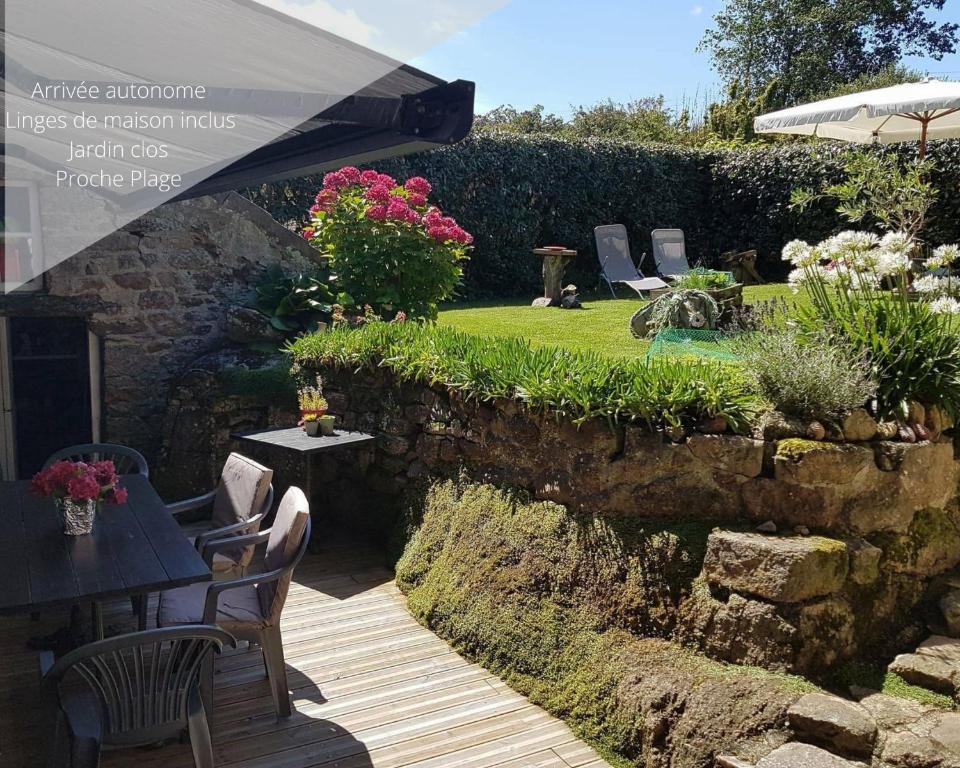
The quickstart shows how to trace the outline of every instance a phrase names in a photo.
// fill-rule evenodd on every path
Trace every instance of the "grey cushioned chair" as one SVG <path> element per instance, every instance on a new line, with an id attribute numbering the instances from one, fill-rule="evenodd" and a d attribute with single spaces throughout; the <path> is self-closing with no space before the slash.
<path id="1" fill-rule="evenodd" d="M 213 753 L 206 708 L 201 693 L 201 679 L 204 669 L 212 663 L 212 653 L 235 645 L 234 639 L 226 632 L 214 626 L 190 626 L 128 634 L 88 644 L 68 653 L 55 662 L 49 652 L 42 657 L 43 691 L 54 728 L 49 751 L 48 768 L 97 768 L 102 750 L 146 746 L 179 736 L 185 729 L 189 732 L 195 765 L 199 768 L 214 768 Z"/>
<path id="2" fill-rule="evenodd" d="M 51 455 L 44 464 L 44 469 L 56 462 L 65 460 L 89 462 L 110 460 L 114 463 L 118 474 L 139 474 L 149 479 L 149 470 L 147 462 L 143 455 L 134 449 L 121 445 L 105 443 L 92 443 L 71 446 L 60 450 Z"/>
<path id="3" fill-rule="evenodd" d="M 202 550 L 205 560 L 210 563 L 215 552 L 229 546 L 267 544 L 262 566 L 263 572 L 236 579 L 201 583 L 162 593 L 157 618 L 158 626 L 170 626 L 194 623 L 216 624 L 238 639 L 260 644 L 278 717 L 290 716 L 290 705 L 280 625 L 280 619 L 295 567 L 306 551 L 311 529 L 309 506 L 304 492 L 292 485 L 281 500 L 272 528 L 234 539 L 208 541 Z M 207 687 L 212 691 L 212 671 Z"/>
<path id="4" fill-rule="evenodd" d="M 623 224 L 597 226 L 594 231 L 598 256 L 601 266 L 602 277 L 607 283 L 612 295 L 616 298 L 614 284 L 618 283 L 626 285 L 634 290 L 642 297 L 644 292 L 668 287 L 664 281 L 657 277 L 644 277 L 632 260 L 627 232 Z M 640 257 L 641 267 L 644 257 Z"/>
<path id="5" fill-rule="evenodd" d="M 225 462 L 217 488 L 204 495 L 172 504 L 167 507 L 171 514 L 177 515 L 212 505 L 212 516 L 209 529 L 196 537 L 195 543 L 199 552 L 209 541 L 258 532 L 261 521 L 273 506 L 274 491 L 271 482 L 273 474 L 272 470 L 238 453 L 231 453 Z M 211 567 L 217 575 L 243 575 L 254 553 L 254 545 L 229 547 L 217 552 Z"/>
<path id="6" fill-rule="evenodd" d="M 684 232 L 679 229 L 656 229 L 651 234 L 655 261 L 658 272 L 661 276 L 674 277 L 682 276 L 690 272 L 691 268 L 686 255 Z"/>

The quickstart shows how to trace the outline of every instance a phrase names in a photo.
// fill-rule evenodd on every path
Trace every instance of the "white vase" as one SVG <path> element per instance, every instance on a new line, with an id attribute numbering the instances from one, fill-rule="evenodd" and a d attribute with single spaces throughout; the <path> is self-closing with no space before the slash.
<path id="1" fill-rule="evenodd" d="M 93 527 L 97 505 L 96 500 L 78 501 L 67 498 L 57 499 L 57 504 L 62 516 L 64 533 L 71 536 L 84 535 L 91 533 Z"/>

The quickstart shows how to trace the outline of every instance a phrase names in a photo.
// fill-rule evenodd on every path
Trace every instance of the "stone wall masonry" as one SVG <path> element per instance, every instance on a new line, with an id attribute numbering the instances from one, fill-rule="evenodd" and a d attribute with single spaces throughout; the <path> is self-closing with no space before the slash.
<path id="1" fill-rule="evenodd" d="M 330 409 L 344 427 L 378 433 L 376 455 L 369 469 L 369 482 L 387 496 L 399 494 L 408 483 L 424 475 L 450 475 L 465 466 L 476 478 L 529 490 L 536 498 L 557 502 L 576 512 L 675 521 L 715 521 L 720 529 L 709 539 L 703 575 L 679 606 L 678 635 L 720 659 L 820 675 L 866 650 L 890 653 L 913 640 L 921 621 L 916 613 L 933 578 L 960 565 L 960 511 L 956 502 L 960 467 L 951 442 L 837 444 L 802 441 L 767 442 L 739 436 L 695 434 L 680 445 L 640 427 L 612 428 L 605 422 L 589 422 L 579 427 L 550 415 L 531 412 L 515 401 L 475 402 L 442 387 L 396 382 L 386 370 L 355 372 L 323 370 Z M 761 521 L 774 535 L 747 532 Z"/>
<path id="2" fill-rule="evenodd" d="M 284 264 L 295 270 L 309 267 L 318 256 L 305 241 L 273 220 L 265 211 L 234 193 L 164 205 L 53 268 L 47 275 L 44 293 L 0 297 L 0 314 L 21 315 L 78 316 L 88 319 L 89 328 L 103 340 L 104 439 L 133 446 L 143 452 L 156 470 L 154 476 L 164 492 L 177 492 L 184 486 L 158 466 L 160 438 L 172 384 L 187 372 L 193 360 L 224 346 L 228 310 L 252 300 L 253 288 L 267 265 Z"/>

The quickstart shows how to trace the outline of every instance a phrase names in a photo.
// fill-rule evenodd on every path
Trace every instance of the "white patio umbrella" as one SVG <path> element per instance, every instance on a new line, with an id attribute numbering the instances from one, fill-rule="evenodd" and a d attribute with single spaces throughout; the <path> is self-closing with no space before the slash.
<path id="1" fill-rule="evenodd" d="M 851 142 L 888 144 L 912 141 L 920 141 L 919 158 L 925 159 L 927 138 L 960 138 L 960 82 L 927 80 L 917 83 L 910 83 L 832 98 L 767 114 L 754 119 L 754 128 L 757 133 L 783 133 L 822 137 Z"/>

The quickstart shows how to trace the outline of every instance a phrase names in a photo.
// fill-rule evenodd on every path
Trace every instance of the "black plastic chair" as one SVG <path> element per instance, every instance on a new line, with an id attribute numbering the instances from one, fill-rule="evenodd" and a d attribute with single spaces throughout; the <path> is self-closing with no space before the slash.
<path id="1" fill-rule="evenodd" d="M 44 469 L 59 461 L 113 461 L 118 474 L 139 474 L 149 480 L 149 469 L 146 459 L 136 450 L 123 445 L 104 443 L 92 443 L 71 446 L 60 450 L 51 455 L 44 464 Z"/>
<path id="2" fill-rule="evenodd" d="M 54 661 L 51 653 L 42 655 L 43 691 L 55 728 L 48 764 L 49 768 L 97 768 L 102 750 L 146 746 L 177 737 L 186 729 L 189 733 L 196 768 L 214 768 L 213 753 L 206 708 L 201 693 L 201 680 L 212 664 L 212 652 L 235 646 L 235 640 L 230 634 L 214 626 L 195 625 L 128 634 L 85 645 Z"/>

